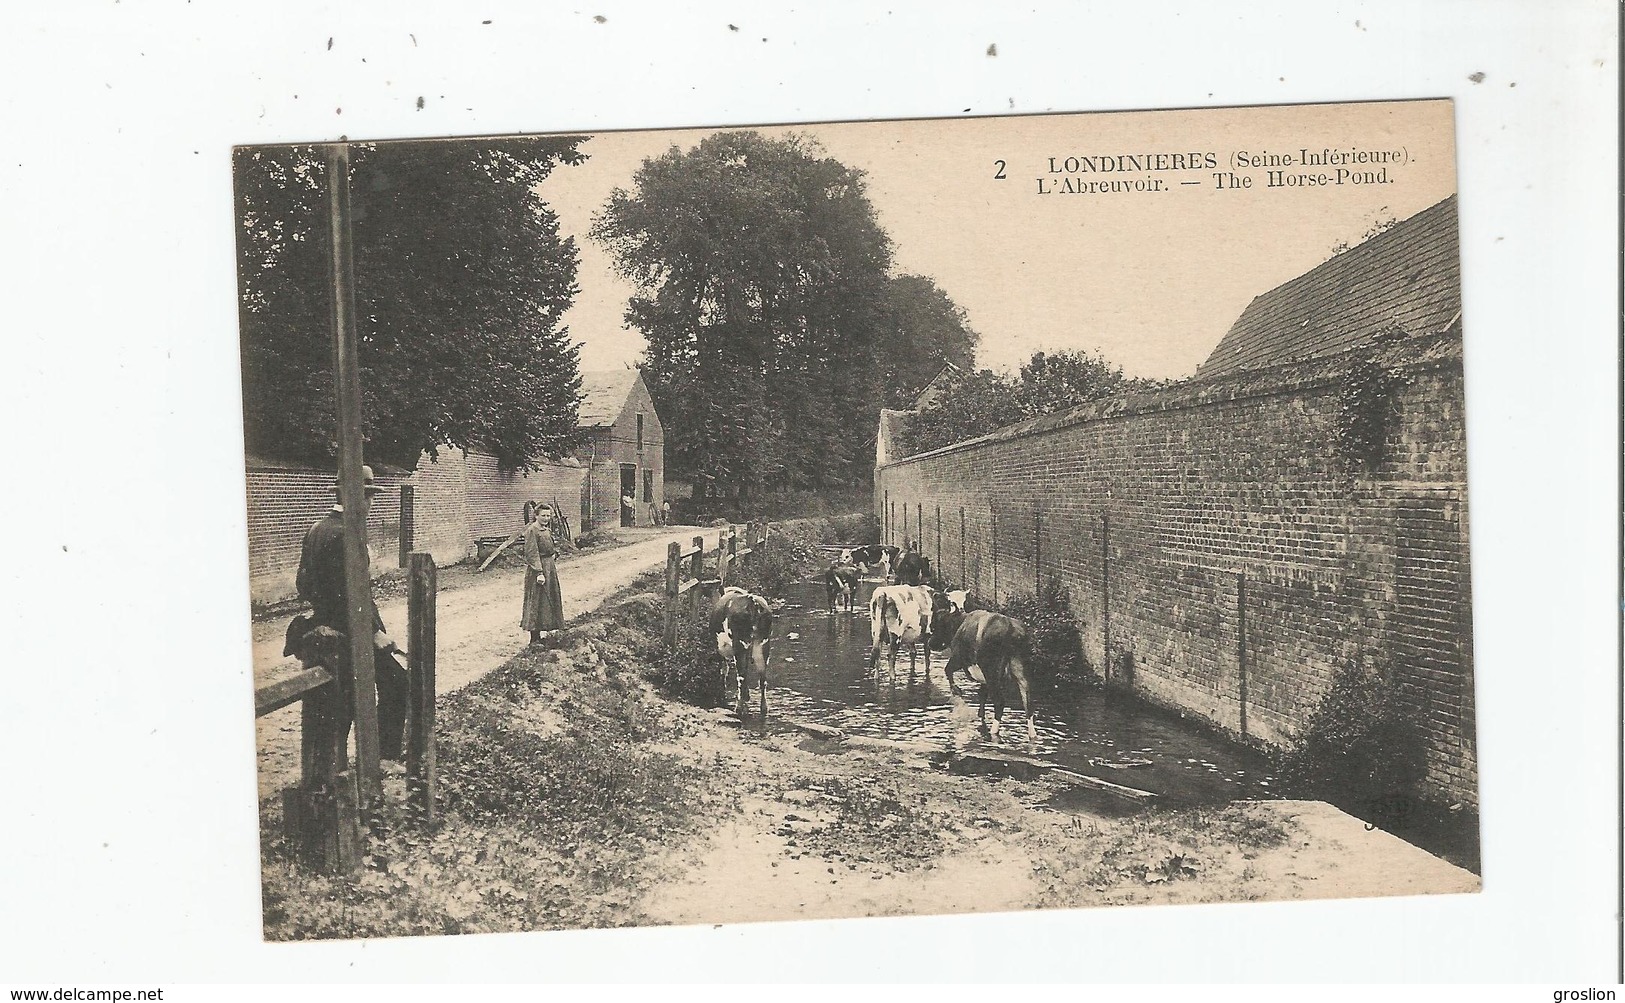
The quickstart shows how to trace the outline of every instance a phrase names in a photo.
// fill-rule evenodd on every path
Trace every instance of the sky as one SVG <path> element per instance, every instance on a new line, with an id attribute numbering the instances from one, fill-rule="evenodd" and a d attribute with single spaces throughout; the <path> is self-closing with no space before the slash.
<path id="1" fill-rule="evenodd" d="M 1171 111 L 995 117 L 756 127 L 770 137 L 793 131 L 813 136 L 834 158 L 863 171 L 879 221 L 894 241 L 894 272 L 927 275 L 965 310 L 980 338 L 978 366 L 1015 367 L 1037 351 L 1096 350 L 1133 377 L 1176 378 L 1191 375 L 1252 298 L 1308 270 L 1385 219 L 1405 218 L 1456 192 L 1453 108 L 1448 100 Z M 585 165 L 558 169 L 539 187 L 581 249 L 580 295 L 565 317 L 588 371 L 632 364 L 642 355 L 642 336 L 621 321 L 632 286 L 615 275 L 609 254 L 586 235 L 593 219 L 616 187 L 630 188 L 638 165 L 674 145 L 686 150 L 717 130 L 601 132 L 584 143 Z M 1269 186 L 1269 170 L 1336 179 L 1338 167 L 1370 177 L 1368 182 Z M 1392 163 L 1301 164 L 1302 151 L 1381 155 Z M 1156 191 L 1068 192 L 1064 186 L 1112 180 L 1160 182 Z M 1067 158 L 1104 158 L 1121 170 L 1087 172 Z M 1237 158 L 1281 157 L 1290 154 L 1292 163 L 1247 167 Z M 1218 173 L 1250 181 L 1250 187 L 1219 187 Z M 1146 170 L 1146 155 L 1167 154 L 1159 171 Z"/>

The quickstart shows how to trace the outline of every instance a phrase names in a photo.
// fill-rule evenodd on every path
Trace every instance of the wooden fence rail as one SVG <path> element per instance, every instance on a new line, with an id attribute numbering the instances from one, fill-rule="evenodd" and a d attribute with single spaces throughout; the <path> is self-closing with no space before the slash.
<path id="1" fill-rule="evenodd" d="M 715 556 L 716 578 L 704 578 L 706 553 L 703 537 L 697 535 L 687 547 L 675 541 L 668 545 L 664 611 L 664 640 L 668 647 L 677 647 L 680 639 L 681 610 L 684 606 L 691 617 L 698 614 L 702 599 L 712 588 L 719 592 L 726 587 L 730 575 L 766 541 L 769 530 L 768 522 L 758 520 L 739 526 L 729 525 L 720 531 Z M 685 594 L 688 598 L 686 605 L 680 602 Z"/>
<path id="2" fill-rule="evenodd" d="M 363 856 L 362 815 L 358 788 L 359 756 L 353 764 L 349 754 L 353 699 L 339 683 L 333 665 L 316 661 L 292 676 L 255 688 L 255 717 L 261 717 L 297 702 L 301 704 L 300 775 L 298 785 L 283 791 L 284 833 L 296 856 L 309 866 L 324 873 L 347 873 L 360 868 Z M 409 802 L 420 819 L 432 822 L 437 785 L 434 736 L 436 567 L 429 553 L 415 552 L 409 555 L 407 768 Z M 347 642 L 321 654 L 322 659 L 344 659 Z"/>

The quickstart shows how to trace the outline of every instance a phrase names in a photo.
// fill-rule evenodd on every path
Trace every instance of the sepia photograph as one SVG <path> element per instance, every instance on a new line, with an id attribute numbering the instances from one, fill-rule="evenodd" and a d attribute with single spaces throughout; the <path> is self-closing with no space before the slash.
<path id="1" fill-rule="evenodd" d="M 1476 892 L 1480 883 L 1461 286 L 1452 101 L 1414 101 L 238 147 L 234 160 L 258 788 L 264 938 L 272 941 Z"/>

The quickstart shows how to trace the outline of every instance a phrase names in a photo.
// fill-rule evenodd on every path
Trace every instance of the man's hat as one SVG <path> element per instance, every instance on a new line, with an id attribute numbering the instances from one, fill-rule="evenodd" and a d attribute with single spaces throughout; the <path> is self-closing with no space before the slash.
<path id="1" fill-rule="evenodd" d="M 376 483 L 373 470 L 370 465 L 362 465 L 362 474 L 363 490 L 366 495 L 370 496 L 382 493 L 385 489 Z M 340 486 L 335 483 L 335 491 L 340 491 Z"/>

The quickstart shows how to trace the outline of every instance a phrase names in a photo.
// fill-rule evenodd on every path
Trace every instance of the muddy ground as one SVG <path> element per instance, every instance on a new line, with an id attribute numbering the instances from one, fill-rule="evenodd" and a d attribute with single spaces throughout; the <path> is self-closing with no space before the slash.
<path id="1" fill-rule="evenodd" d="M 570 629 L 548 650 L 525 650 L 491 674 L 441 699 L 442 818 L 430 828 L 395 815 L 362 875 L 344 878 L 313 877 L 289 860 L 274 796 L 262 800 L 267 939 L 382 936 L 634 925 L 713 923 L 1089 906 L 1466 892 L 1478 889 L 1479 878 L 1319 802 L 1252 802 L 1205 809 L 1141 809 L 1073 790 L 1049 773 L 1026 780 L 951 773 L 921 751 L 811 736 L 780 720 L 761 737 L 722 710 L 694 707 L 662 697 L 647 680 L 660 660 L 658 596 L 634 597 Z M 387 791 L 398 806 L 401 781 L 391 778 Z"/>

